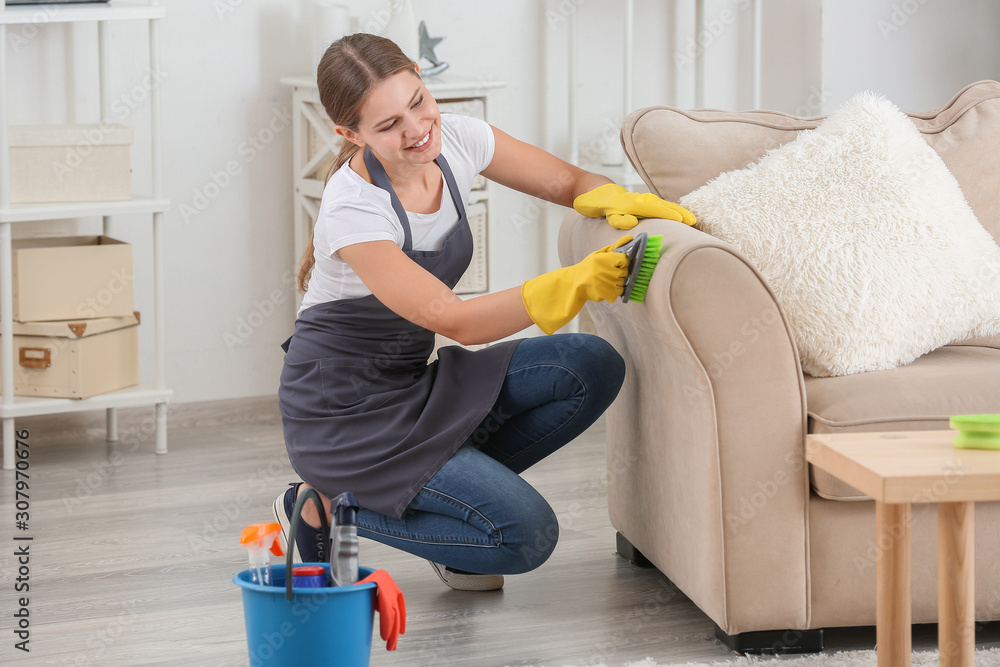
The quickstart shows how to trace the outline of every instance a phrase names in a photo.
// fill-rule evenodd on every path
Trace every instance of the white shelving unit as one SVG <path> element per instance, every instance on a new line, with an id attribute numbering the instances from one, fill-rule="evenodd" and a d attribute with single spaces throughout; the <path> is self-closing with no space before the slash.
<path id="1" fill-rule="evenodd" d="M 280 79 L 281 83 L 292 87 L 293 117 L 293 179 L 295 194 L 293 253 L 295 267 L 310 238 L 324 187 L 325 167 L 339 151 L 341 139 L 336 135 L 319 99 L 318 87 L 314 76 L 288 76 Z M 469 77 L 443 75 L 426 79 L 425 84 L 443 111 L 463 112 L 459 105 L 470 102 L 481 105 L 483 119 L 488 121 L 487 98 L 492 90 L 503 87 L 504 83 Z M 473 219 L 476 206 L 488 217 L 489 187 L 486 179 L 482 178 L 472 191 L 468 200 L 470 219 L 479 255 L 474 257 L 470 272 L 480 271 L 482 279 L 467 283 L 482 285 L 464 289 L 465 277 L 455 290 L 461 293 L 476 293 L 485 291 L 486 235 L 485 216 L 478 225 Z"/>
<path id="2" fill-rule="evenodd" d="M 173 392 L 165 387 L 163 260 L 163 218 L 170 202 L 163 197 L 161 163 L 162 147 L 160 90 L 154 85 L 150 91 L 152 195 L 121 202 L 90 202 L 75 204 L 11 205 L 9 186 L 9 152 L 6 78 L 7 70 L 6 56 L 8 27 L 29 23 L 62 23 L 95 22 L 98 30 L 101 120 L 110 123 L 109 41 L 108 21 L 142 20 L 147 22 L 149 33 L 149 67 L 152 72 L 159 73 L 159 22 L 165 15 L 165 9 L 154 0 L 144 3 L 115 0 L 107 4 L 6 6 L 5 0 L 0 0 L 0 353 L 2 360 L 2 396 L 0 412 L 3 422 L 3 469 L 14 468 L 15 431 L 13 419 L 20 417 L 102 409 L 106 411 L 107 440 L 118 440 L 117 408 L 155 406 L 155 451 L 159 454 L 167 453 L 166 406 Z M 149 214 L 152 219 L 153 286 L 154 298 L 152 322 L 155 340 L 155 381 L 153 386 L 136 386 L 80 400 L 24 397 L 14 397 L 14 369 L 12 291 L 12 225 L 38 221 L 102 217 L 104 234 L 108 234 L 111 215 Z"/>

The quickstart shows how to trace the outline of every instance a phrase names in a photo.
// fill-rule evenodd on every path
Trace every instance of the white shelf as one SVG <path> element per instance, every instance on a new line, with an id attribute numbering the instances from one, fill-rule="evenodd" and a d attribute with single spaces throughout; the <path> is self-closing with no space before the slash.
<path id="1" fill-rule="evenodd" d="M 483 97 L 491 91 L 500 88 L 505 87 L 506 83 L 493 81 L 482 78 L 476 78 L 445 75 L 440 75 L 424 79 L 425 84 L 430 92 L 435 95 L 447 93 L 452 98 L 463 96 L 474 97 Z"/>
<path id="2" fill-rule="evenodd" d="M 317 86 L 316 80 L 314 76 L 313 77 L 306 75 L 298 75 L 294 76 L 279 77 L 279 82 L 284 85 L 302 88 L 316 88 Z"/>
<path id="3" fill-rule="evenodd" d="M 642 179 L 631 165 L 626 161 L 625 163 L 618 165 L 589 164 L 585 163 L 580 165 L 584 169 L 607 177 L 616 183 L 627 187 L 631 189 L 638 187 L 646 187 Z"/>
<path id="4" fill-rule="evenodd" d="M 306 178 L 302 178 L 295 184 L 297 194 L 317 200 L 321 199 L 325 186 L 324 181 L 320 179 Z M 468 203 L 486 202 L 489 198 L 487 190 L 473 190 L 469 196 Z M 2 221 L 2 213 L 0 213 L 0 221 Z"/>
<path id="5" fill-rule="evenodd" d="M 423 79 L 429 92 L 434 96 L 447 95 L 450 99 L 468 97 L 485 97 L 490 91 L 507 86 L 506 83 L 471 77 L 441 75 Z M 296 75 L 279 78 L 282 84 L 298 88 L 317 89 L 316 76 Z"/>
<path id="6" fill-rule="evenodd" d="M 299 194 L 314 199 L 321 199 L 325 185 L 324 180 L 309 178 L 301 178 L 296 185 L 296 189 Z"/>
<path id="7" fill-rule="evenodd" d="M 115 0 L 109 3 L 7 6 L 4 0 L 0 0 L 0 355 L 3 361 L 0 382 L 0 416 L 2 420 L 3 469 L 14 469 L 16 432 L 13 424 L 18 417 L 104 409 L 107 414 L 107 440 L 117 440 L 117 408 L 153 406 L 155 411 L 155 450 L 159 455 L 167 453 L 166 404 L 172 397 L 172 391 L 165 388 L 165 348 L 163 250 L 164 216 L 171 203 L 162 194 L 162 106 L 159 89 L 155 86 L 149 91 L 151 179 L 151 197 L 133 197 L 127 201 L 76 202 L 49 204 L 10 204 L 9 176 L 8 107 L 6 40 L 9 25 L 14 32 L 22 25 L 34 26 L 50 23 L 97 22 L 99 98 L 102 118 L 109 116 L 111 100 L 109 87 L 111 30 L 107 21 L 144 20 L 148 27 L 149 69 L 156 74 L 161 71 L 159 51 L 160 21 L 167 13 L 157 0 L 146 2 Z M 151 219 L 153 288 L 154 387 L 137 386 L 81 400 L 15 396 L 13 333 L 12 223 L 101 217 L 107 235 L 111 217 L 130 214 L 148 215 Z"/>
<path id="8" fill-rule="evenodd" d="M 15 25 L 25 23 L 41 24 L 142 19 L 156 19 L 165 17 L 165 7 L 120 0 L 114 0 L 109 3 L 88 3 L 77 5 L 55 4 L 0 6 L 0 24 Z"/>
<path id="9" fill-rule="evenodd" d="M 0 418 L 10 418 L 114 408 L 145 407 L 155 403 L 167 403 L 172 399 L 173 391 L 169 389 L 159 389 L 147 386 L 135 386 L 82 399 L 15 396 L 12 404 L 0 403 Z"/>
<path id="10" fill-rule="evenodd" d="M 149 214 L 165 212 L 171 203 L 166 199 L 157 199 L 146 197 L 135 197 L 130 200 L 122 201 L 82 202 L 43 204 L 15 204 L 6 209 L 0 209 L 0 223 L 28 222 L 46 220 L 54 220 L 134 214 Z"/>

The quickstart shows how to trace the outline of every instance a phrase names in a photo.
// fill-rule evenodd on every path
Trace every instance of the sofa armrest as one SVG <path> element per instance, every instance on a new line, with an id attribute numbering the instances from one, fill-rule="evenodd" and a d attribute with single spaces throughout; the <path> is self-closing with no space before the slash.
<path id="1" fill-rule="evenodd" d="M 632 231 L 663 235 L 666 249 L 654 273 L 644 303 L 587 304 L 598 331 L 625 357 L 628 369 L 623 389 L 608 413 L 608 501 L 612 524 L 729 634 L 764 629 L 808 627 L 808 475 L 804 457 L 806 418 L 804 385 L 794 341 L 778 302 L 758 271 L 732 246 L 690 227 L 672 221 L 647 219 Z M 558 247 L 563 264 L 572 263 L 623 234 L 601 222 L 570 213 L 563 221 Z"/>

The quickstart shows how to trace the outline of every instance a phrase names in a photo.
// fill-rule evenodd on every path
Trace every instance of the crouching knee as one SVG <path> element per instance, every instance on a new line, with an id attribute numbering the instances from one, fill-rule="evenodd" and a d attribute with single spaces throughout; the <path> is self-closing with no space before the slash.
<path id="1" fill-rule="evenodd" d="M 559 526 L 557 518 L 551 508 L 546 505 L 545 511 L 537 514 L 522 523 L 511 535 L 505 536 L 504 545 L 508 561 L 504 571 L 510 574 L 517 574 L 534 570 L 545 562 L 553 552 L 558 541 L 559 533 Z"/>

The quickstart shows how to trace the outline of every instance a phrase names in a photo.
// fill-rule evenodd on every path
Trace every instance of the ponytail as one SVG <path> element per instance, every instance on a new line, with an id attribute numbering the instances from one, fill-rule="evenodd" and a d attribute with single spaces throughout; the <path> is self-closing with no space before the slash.
<path id="1" fill-rule="evenodd" d="M 308 284 L 315 262 L 314 232 L 312 233 L 305 249 L 299 261 L 297 270 L 296 285 L 300 292 L 304 294 L 308 288 Z M 341 167 L 348 162 L 358 149 L 356 145 L 342 138 L 340 150 L 327 172 L 324 183 L 328 183 L 333 174 Z"/>

